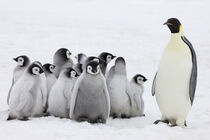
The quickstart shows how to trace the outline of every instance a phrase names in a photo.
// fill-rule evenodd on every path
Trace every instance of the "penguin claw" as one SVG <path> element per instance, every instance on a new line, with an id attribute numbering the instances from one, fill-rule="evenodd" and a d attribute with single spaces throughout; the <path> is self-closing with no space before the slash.
<path id="1" fill-rule="evenodd" d="M 18 120 L 24 121 L 28 121 L 29 120 L 28 117 L 24 117 Z"/>

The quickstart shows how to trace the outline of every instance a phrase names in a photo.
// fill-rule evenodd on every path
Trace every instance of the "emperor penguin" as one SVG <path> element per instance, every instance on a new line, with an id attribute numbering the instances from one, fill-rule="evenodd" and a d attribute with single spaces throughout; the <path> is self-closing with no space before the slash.
<path id="1" fill-rule="evenodd" d="M 22 56 L 19 56 L 15 58 L 12 59 L 17 62 L 17 66 L 14 68 L 13 73 L 12 84 L 9 90 L 9 92 L 7 98 L 7 104 L 9 104 L 10 93 L 12 88 L 14 84 L 23 74 L 25 70 L 30 64 L 31 63 L 29 57 L 25 55 L 20 55 Z"/>
<path id="2" fill-rule="evenodd" d="M 86 68 L 77 80 L 73 90 L 73 93 L 71 98 L 70 113 L 70 118 L 77 121 L 87 121 L 91 123 L 106 123 L 107 118 L 109 117 L 110 109 L 110 99 L 105 80 L 105 78 L 100 69 L 100 65 L 98 61 L 94 60 L 92 61 L 91 61 L 87 64 Z"/>
<path id="3" fill-rule="evenodd" d="M 99 58 L 105 62 L 106 63 L 102 63 L 101 66 L 101 70 L 104 75 L 105 75 L 107 64 L 108 66 L 108 62 L 109 63 L 117 56 L 115 56 L 112 54 L 107 52 L 103 52 L 97 57 Z"/>
<path id="4" fill-rule="evenodd" d="M 144 116 L 145 116 L 144 111 L 144 101 L 142 96 L 144 91 L 144 86 L 143 84 L 147 81 L 146 77 L 140 74 L 136 74 L 131 80 L 130 83 L 131 95 L 131 99 L 133 103 L 131 109 L 131 117 Z"/>
<path id="5" fill-rule="evenodd" d="M 64 48 L 60 48 L 62 49 L 57 50 L 53 57 L 53 65 L 55 65 L 56 66 L 54 72 L 54 73 L 56 77 L 57 79 L 62 69 L 66 67 L 72 67 L 74 64 L 72 59 L 71 58 L 71 53 L 68 49 Z"/>
<path id="6" fill-rule="evenodd" d="M 30 117 L 32 116 L 36 101 L 36 97 L 38 93 L 40 90 L 40 74 L 44 73 L 43 72 L 43 68 L 35 62 L 29 66 L 20 78 L 14 85 L 12 88 L 11 93 L 11 95 L 9 101 L 9 116 L 8 120 L 14 119 L 27 120 L 29 116 Z"/>
<path id="7" fill-rule="evenodd" d="M 48 104 L 48 108 L 47 112 L 51 115 L 62 118 L 69 118 L 70 101 L 73 90 L 73 88 L 78 77 L 79 76 L 76 71 L 72 68 L 66 68 L 62 70 L 58 79 L 52 88 L 50 93 L 49 95 Z"/>
<path id="8" fill-rule="evenodd" d="M 123 57 L 118 57 L 115 62 L 115 64 L 110 70 L 108 74 L 107 82 L 109 94 L 110 94 L 110 100 L 111 108 L 110 115 L 114 118 L 129 118 L 130 116 L 130 111 L 132 103 L 131 101 L 132 101 L 130 96 L 131 94 L 131 92 L 128 79 L 127 80 L 126 63 Z"/>
<path id="9" fill-rule="evenodd" d="M 157 103 L 162 114 L 162 119 L 154 122 L 154 124 L 158 124 L 159 122 L 170 123 L 172 127 L 177 125 L 182 127 L 187 126 L 186 121 L 187 116 L 190 110 L 194 100 L 196 86 L 197 80 L 197 65 L 196 54 L 192 45 L 184 35 L 182 26 L 179 20 L 175 18 L 171 18 L 163 25 L 167 25 L 171 32 L 171 37 L 169 43 L 165 49 L 156 74 L 153 82 L 152 91 L 152 95 L 155 95 Z"/>
<path id="10" fill-rule="evenodd" d="M 47 82 L 47 99 L 48 101 L 49 94 L 51 90 L 52 86 L 53 86 L 57 79 L 53 73 L 55 68 L 55 66 L 53 64 L 47 63 L 43 65 L 44 74 L 45 74 Z M 48 107 L 48 104 L 46 104 L 46 107 L 44 112 L 46 112 Z"/>
<path id="11" fill-rule="evenodd" d="M 46 110 L 47 104 L 48 91 L 47 90 L 47 80 L 44 72 L 43 72 L 44 73 L 41 73 L 39 77 L 40 77 L 40 88 L 38 92 L 37 90 L 37 97 L 35 105 L 32 116 L 36 117 L 40 117 L 43 116 Z M 33 62 L 43 68 L 43 66 L 42 65 L 40 62 L 36 61 L 37 62 Z M 43 69 L 43 71 L 45 70 Z"/>

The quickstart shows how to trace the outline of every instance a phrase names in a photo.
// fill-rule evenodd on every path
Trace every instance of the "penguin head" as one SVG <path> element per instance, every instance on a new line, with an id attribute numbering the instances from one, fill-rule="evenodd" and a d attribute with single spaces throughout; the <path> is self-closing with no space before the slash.
<path id="1" fill-rule="evenodd" d="M 44 64 L 43 66 L 43 70 L 46 72 L 53 73 L 56 66 L 52 64 L 46 63 L 48 64 Z"/>
<path id="2" fill-rule="evenodd" d="M 171 32 L 172 33 L 179 33 L 181 29 L 181 25 L 180 21 L 176 18 L 171 18 L 169 19 L 168 19 L 166 23 L 163 24 L 166 25 L 167 25 Z"/>
<path id="3" fill-rule="evenodd" d="M 32 63 L 28 68 L 29 69 L 27 69 L 29 74 L 35 75 L 39 75 L 43 73 L 44 71 L 42 66 L 40 62 L 36 61 Z"/>
<path id="4" fill-rule="evenodd" d="M 136 74 L 133 79 L 134 79 L 135 83 L 138 84 L 142 85 L 143 83 L 147 81 L 146 77 L 140 74 Z"/>
<path id="5" fill-rule="evenodd" d="M 91 61 L 87 64 L 86 68 L 86 72 L 91 75 L 96 75 L 100 73 L 100 63 L 98 61 L 94 60 L 92 61 Z"/>
<path id="6" fill-rule="evenodd" d="M 60 48 L 62 49 L 57 50 L 55 54 L 54 55 L 54 59 L 53 57 L 54 61 L 66 61 L 70 59 L 71 53 L 68 49 L 64 48 Z"/>
<path id="7" fill-rule="evenodd" d="M 74 78 L 79 76 L 75 69 L 71 68 L 73 67 L 67 67 L 69 68 L 65 68 L 63 74 L 64 72 L 64 75 L 70 78 Z"/>
<path id="8" fill-rule="evenodd" d="M 117 57 L 112 54 L 107 52 L 104 52 L 100 54 L 99 57 L 101 59 L 107 64 L 113 59 L 115 59 L 113 58 Z"/>
<path id="9" fill-rule="evenodd" d="M 75 56 L 75 57 L 78 63 L 80 63 L 84 60 L 83 59 L 87 57 L 85 54 L 81 53 L 80 53 Z"/>
<path id="10" fill-rule="evenodd" d="M 12 59 L 17 62 L 18 66 L 23 67 L 27 66 L 30 62 L 30 61 L 29 57 L 25 56 L 26 55 L 23 55 L 19 56 L 15 58 Z"/>

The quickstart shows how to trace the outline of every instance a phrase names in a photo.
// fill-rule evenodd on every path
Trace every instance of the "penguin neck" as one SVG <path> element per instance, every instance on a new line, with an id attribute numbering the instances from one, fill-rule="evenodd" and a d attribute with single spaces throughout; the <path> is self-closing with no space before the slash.
<path id="1" fill-rule="evenodd" d="M 171 33 L 171 37 L 170 41 L 176 41 L 177 39 L 181 39 L 182 36 L 184 36 L 183 28 L 181 27 L 179 32 L 177 33 Z"/>

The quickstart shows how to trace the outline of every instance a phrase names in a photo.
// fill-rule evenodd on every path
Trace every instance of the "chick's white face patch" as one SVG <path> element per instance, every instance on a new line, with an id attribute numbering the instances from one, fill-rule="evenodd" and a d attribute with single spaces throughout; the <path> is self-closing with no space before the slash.
<path id="1" fill-rule="evenodd" d="M 38 67 L 33 67 L 32 69 L 32 73 L 36 75 L 37 75 L 41 74 L 38 72 L 40 72 L 40 68 Z"/>
<path id="2" fill-rule="evenodd" d="M 50 72 L 54 73 L 52 72 L 54 72 L 54 66 L 52 65 L 51 64 L 49 68 Z"/>
<path id="3" fill-rule="evenodd" d="M 69 60 L 70 59 L 71 53 L 68 51 L 66 51 L 66 56 Z"/>
<path id="4" fill-rule="evenodd" d="M 18 64 L 19 66 L 23 66 L 24 60 L 22 57 L 19 57 L 18 60 Z"/>
<path id="5" fill-rule="evenodd" d="M 71 71 L 70 73 L 70 77 L 74 78 L 75 76 L 76 78 L 76 71 Z"/>
<path id="6" fill-rule="evenodd" d="M 87 66 L 87 73 L 92 74 L 90 75 L 95 75 L 99 74 L 100 70 L 100 66 L 97 66 L 97 68 L 96 72 L 93 72 L 92 70 L 92 66 L 88 65 L 90 66 Z"/>
<path id="7" fill-rule="evenodd" d="M 111 55 L 107 55 L 106 60 L 107 64 L 112 60 L 112 56 Z"/>
<path id="8" fill-rule="evenodd" d="M 139 84 L 143 84 L 144 82 L 142 77 L 137 77 L 137 83 Z"/>

